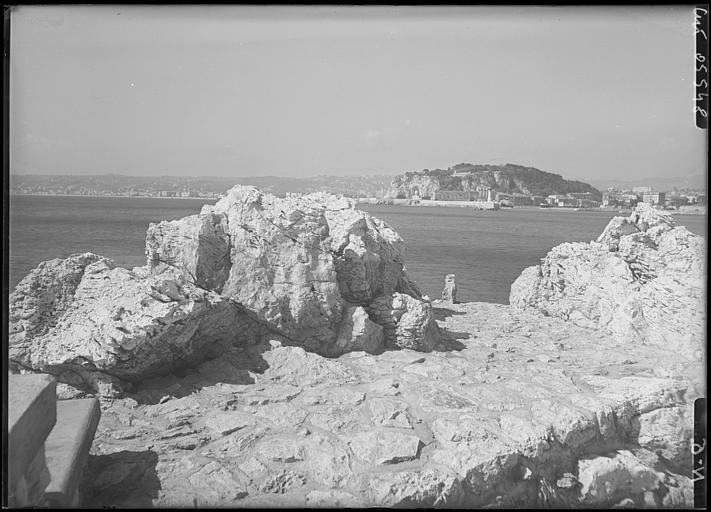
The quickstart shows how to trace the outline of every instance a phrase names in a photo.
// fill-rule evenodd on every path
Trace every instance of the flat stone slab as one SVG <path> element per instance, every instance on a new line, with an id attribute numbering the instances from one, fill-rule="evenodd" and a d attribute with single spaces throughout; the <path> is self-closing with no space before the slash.
<path id="1" fill-rule="evenodd" d="M 50 483 L 46 489 L 46 497 L 51 505 L 63 508 L 77 506 L 77 491 L 100 418 L 101 412 L 98 399 L 93 398 L 87 399 L 65 400 L 57 402 L 57 423 L 45 442 L 47 464 L 51 478 Z"/>
<path id="2" fill-rule="evenodd" d="M 571 507 L 629 505 L 690 506 L 691 458 L 685 466 L 683 455 L 687 450 L 693 399 L 706 394 L 704 363 L 690 361 L 663 347 L 619 342 L 606 335 L 537 313 L 489 303 L 433 304 L 434 314 L 448 341 L 429 353 L 401 350 L 372 355 L 359 351 L 328 360 L 297 347 L 276 347 L 255 353 L 253 364 L 244 361 L 252 383 L 229 386 L 193 372 L 179 379 L 186 397 L 157 405 L 140 400 L 140 387 L 134 396 L 103 403 L 104 411 L 92 449 L 92 472 L 96 475 L 93 506 L 192 506 L 196 503 L 225 507 L 336 505 L 354 502 L 363 506 L 504 507 L 567 508 Z M 621 482 L 625 474 L 639 475 L 640 481 L 618 492 L 600 493 L 593 482 Z M 269 402 L 243 399 L 286 384 L 290 385 L 283 401 Z M 159 440 L 177 420 L 165 411 L 180 406 L 179 437 Z M 221 481 L 240 483 L 226 485 L 229 493 L 213 487 L 204 472 L 214 467 Z M 616 463 L 594 460 L 603 454 Z M 243 415 L 253 417 L 254 423 L 242 421 Z"/>
<path id="3" fill-rule="evenodd" d="M 11 490 L 25 472 L 30 464 L 35 458 L 39 450 L 43 449 L 45 441 L 55 424 L 56 418 L 56 382 L 51 376 L 39 374 L 9 374 L 8 379 L 8 460 L 9 484 Z"/>

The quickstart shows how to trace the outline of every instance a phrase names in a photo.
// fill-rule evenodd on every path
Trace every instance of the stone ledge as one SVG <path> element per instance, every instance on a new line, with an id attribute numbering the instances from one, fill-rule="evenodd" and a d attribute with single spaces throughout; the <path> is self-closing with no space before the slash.
<path id="1" fill-rule="evenodd" d="M 48 375 L 30 374 L 20 375 L 10 374 L 8 380 L 8 482 L 11 492 L 26 472 L 30 464 L 36 457 L 39 451 L 44 449 L 44 443 L 56 422 L 56 381 Z"/>
<path id="2" fill-rule="evenodd" d="M 46 442 L 46 457 L 51 479 L 50 483 L 46 490 L 46 498 L 50 506 L 63 507 L 75 507 L 79 505 L 78 487 L 101 415 L 99 402 L 96 398 L 60 401 L 57 405 L 57 422 Z"/>

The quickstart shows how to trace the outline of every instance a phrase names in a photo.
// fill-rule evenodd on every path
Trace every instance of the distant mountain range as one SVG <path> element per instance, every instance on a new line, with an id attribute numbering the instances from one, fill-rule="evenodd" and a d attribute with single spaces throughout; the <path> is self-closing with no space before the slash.
<path id="1" fill-rule="evenodd" d="M 547 196 L 552 194 L 589 193 L 596 201 L 601 199 L 601 192 L 587 183 L 565 179 L 560 175 L 529 167 L 509 163 L 504 165 L 486 165 L 462 163 L 444 170 L 440 169 L 408 172 L 395 178 L 387 194 L 388 198 L 435 198 L 437 191 L 461 191 L 465 192 L 489 189 L 496 193 L 517 194 L 532 196 Z"/>

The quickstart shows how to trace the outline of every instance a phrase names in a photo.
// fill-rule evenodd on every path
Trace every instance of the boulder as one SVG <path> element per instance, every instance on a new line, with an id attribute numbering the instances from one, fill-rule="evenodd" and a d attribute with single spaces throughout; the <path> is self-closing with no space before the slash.
<path id="1" fill-rule="evenodd" d="M 186 365 L 192 365 L 223 351 L 225 345 L 246 345 L 255 342 L 263 327 L 253 320 L 237 305 L 214 293 L 195 286 L 182 272 L 168 270 L 148 276 L 115 266 L 111 260 L 89 253 L 43 263 L 22 280 L 10 297 L 11 309 L 9 347 L 10 367 L 15 370 L 30 369 L 57 375 L 63 382 L 108 394 L 121 389 L 123 382 L 136 382 L 159 374 L 172 372 Z"/>
<path id="2" fill-rule="evenodd" d="M 359 306 L 370 312 L 369 306 L 378 298 L 399 292 L 420 303 L 423 295 L 404 271 L 404 243 L 401 237 L 385 223 L 356 208 L 353 200 L 322 193 L 283 198 L 264 193 L 253 187 L 237 185 L 213 206 L 205 206 L 200 214 L 180 220 L 151 225 L 147 239 L 148 267 L 154 271 L 169 265 L 188 271 L 196 283 L 237 302 L 292 342 L 323 354 L 332 355 L 352 350 L 378 351 L 380 347 L 379 330 L 363 322 L 362 311 L 351 309 Z M 360 323 L 364 324 L 360 334 L 352 332 Z M 413 346 L 427 346 L 420 339 Z M 431 310 L 421 305 L 423 313 Z M 379 324 L 377 317 L 369 320 Z M 375 338 L 366 340 L 372 334 Z"/>
<path id="3" fill-rule="evenodd" d="M 545 314 L 569 320 L 581 326 L 604 331 L 613 335 L 620 341 L 648 343 L 666 346 L 691 358 L 699 358 L 704 343 L 705 309 L 705 240 L 675 223 L 671 215 L 640 203 L 628 218 L 617 217 L 612 220 L 597 240 L 589 243 L 564 243 L 552 249 L 539 265 L 525 269 L 511 287 L 510 304 L 518 309 L 537 309 Z"/>
<path id="4" fill-rule="evenodd" d="M 377 298 L 367 308 L 370 318 L 375 322 L 383 326 L 386 346 L 392 348 L 404 348 L 427 352 L 433 349 L 441 337 L 439 328 L 434 318 L 431 304 L 400 293 L 393 294 Z"/>
<path id="5" fill-rule="evenodd" d="M 345 312 L 343 323 L 338 337 L 336 343 L 341 352 L 364 351 L 373 354 L 382 351 L 384 342 L 384 336 L 383 327 L 371 321 L 365 309 L 360 306 L 348 306 Z"/>
<path id="6" fill-rule="evenodd" d="M 454 274 L 448 274 L 445 278 L 445 285 L 442 292 L 442 300 L 449 303 L 456 303 L 456 295 L 457 291 Z"/>

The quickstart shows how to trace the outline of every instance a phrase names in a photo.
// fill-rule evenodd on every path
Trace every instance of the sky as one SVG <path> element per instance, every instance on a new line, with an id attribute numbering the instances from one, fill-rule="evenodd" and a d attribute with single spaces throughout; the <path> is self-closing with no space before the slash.
<path id="1" fill-rule="evenodd" d="M 694 16 L 692 7 L 527 7 L 173 6 L 16 6 L 11 15 L 10 94 L 10 170 L 12 174 L 102 174 L 204 176 L 289 176 L 394 174 L 427 168 L 446 168 L 460 162 L 488 164 L 518 163 L 576 179 L 637 179 L 706 173 L 706 134 L 694 124 Z"/>

